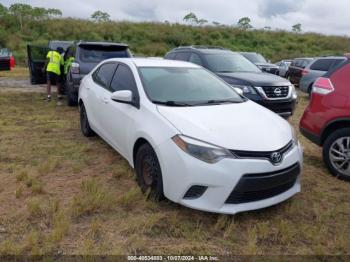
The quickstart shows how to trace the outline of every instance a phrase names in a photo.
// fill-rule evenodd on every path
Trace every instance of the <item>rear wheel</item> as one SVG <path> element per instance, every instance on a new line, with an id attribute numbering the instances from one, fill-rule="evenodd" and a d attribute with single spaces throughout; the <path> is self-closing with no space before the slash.
<path id="1" fill-rule="evenodd" d="M 151 197 L 158 201 L 162 200 L 164 199 L 163 188 L 162 175 L 158 159 L 155 152 L 151 146 L 147 142 L 146 144 L 141 145 L 136 154 L 135 161 L 135 169 L 138 183 L 143 193 L 150 191 L 149 192 Z"/>
<path id="2" fill-rule="evenodd" d="M 65 83 L 67 99 L 67 105 L 70 106 L 76 106 L 77 104 L 77 93 L 76 95 L 74 91 L 73 93 L 73 88 L 69 83 L 68 78 Z"/>
<path id="3" fill-rule="evenodd" d="M 350 128 L 343 128 L 336 131 L 329 135 L 325 141 L 323 148 L 323 155 L 324 161 L 327 167 L 333 175 L 339 178 L 350 181 Z"/>
<path id="4" fill-rule="evenodd" d="M 82 103 L 80 106 L 80 122 L 81 130 L 84 136 L 89 137 L 91 137 L 95 135 L 95 132 L 91 129 L 88 118 L 84 104 Z"/>

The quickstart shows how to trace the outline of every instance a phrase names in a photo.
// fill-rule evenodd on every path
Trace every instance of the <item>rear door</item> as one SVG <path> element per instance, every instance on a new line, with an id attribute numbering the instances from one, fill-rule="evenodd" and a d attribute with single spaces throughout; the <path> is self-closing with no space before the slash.
<path id="1" fill-rule="evenodd" d="M 47 47 L 31 45 L 27 45 L 28 64 L 30 76 L 31 83 L 34 84 L 41 84 L 46 83 L 46 74 L 43 69 L 46 61 L 46 56 L 48 52 L 51 50 Z"/>

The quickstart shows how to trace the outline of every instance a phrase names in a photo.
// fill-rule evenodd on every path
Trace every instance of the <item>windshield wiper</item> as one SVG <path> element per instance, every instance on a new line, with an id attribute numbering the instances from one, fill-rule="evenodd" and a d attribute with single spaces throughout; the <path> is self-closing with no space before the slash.
<path id="1" fill-rule="evenodd" d="M 171 106 L 185 107 L 186 106 L 193 106 L 193 104 L 190 104 L 185 102 L 169 101 L 161 101 L 153 100 L 152 102 L 156 104 Z"/>
<path id="2" fill-rule="evenodd" d="M 211 105 L 215 105 L 227 103 L 240 103 L 245 101 L 240 101 L 229 99 L 218 99 L 216 100 L 210 100 L 204 101 L 200 103 L 195 104 L 198 105 L 207 105 L 207 104 Z"/>

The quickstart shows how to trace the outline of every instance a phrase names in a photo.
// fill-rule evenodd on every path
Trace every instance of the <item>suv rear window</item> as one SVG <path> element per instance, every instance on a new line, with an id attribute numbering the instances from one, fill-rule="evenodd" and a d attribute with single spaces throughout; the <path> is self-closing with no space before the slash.
<path id="1" fill-rule="evenodd" d="M 327 71 L 331 68 L 332 64 L 337 60 L 333 59 L 318 59 L 320 60 L 316 60 L 311 66 L 310 69 L 312 70 L 323 71 Z"/>
<path id="2" fill-rule="evenodd" d="M 85 62 L 98 62 L 102 61 L 106 59 L 115 58 L 129 57 L 131 56 L 127 47 L 121 46 L 111 46 L 91 45 L 81 45 L 79 46 L 80 50 L 80 59 Z"/>

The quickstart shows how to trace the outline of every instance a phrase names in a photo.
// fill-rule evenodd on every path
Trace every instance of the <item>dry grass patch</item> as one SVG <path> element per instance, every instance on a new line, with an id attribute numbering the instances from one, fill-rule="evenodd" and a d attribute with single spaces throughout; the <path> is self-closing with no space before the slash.
<path id="1" fill-rule="evenodd" d="M 98 137 L 88 139 L 81 135 L 79 127 L 79 116 L 76 108 L 58 107 L 53 103 L 43 103 L 44 94 L 2 91 L 0 87 L 0 177 L 2 181 L 0 195 L 0 225 L 6 228 L 7 234 L 0 234 L 0 254 L 55 254 L 59 251 L 69 254 L 201 254 L 224 255 L 257 254 L 301 254 L 305 255 L 316 254 L 322 255 L 349 254 L 350 238 L 350 207 L 349 196 L 350 184 L 333 178 L 324 167 L 320 149 L 299 135 L 305 151 L 305 162 L 302 179 L 302 192 L 286 202 L 267 209 L 230 216 L 213 214 L 192 210 L 167 201 L 159 203 L 142 194 L 135 181 L 133 171 L 128 165 L 126 161 Z M 309 101 L 302 95 L 295 115 L 290 121 L 297 128 L 302 112 Z"/>

